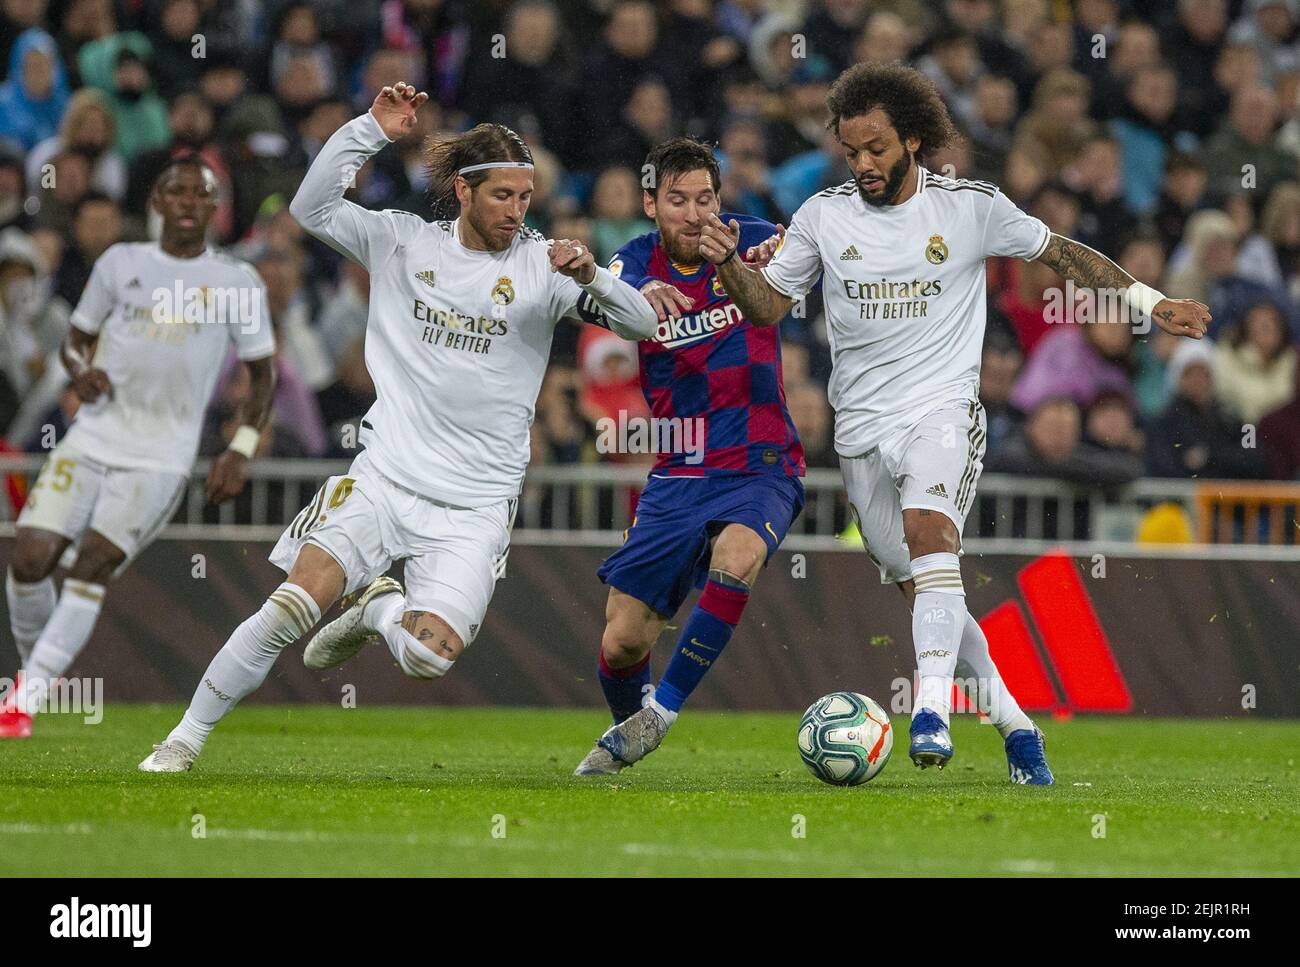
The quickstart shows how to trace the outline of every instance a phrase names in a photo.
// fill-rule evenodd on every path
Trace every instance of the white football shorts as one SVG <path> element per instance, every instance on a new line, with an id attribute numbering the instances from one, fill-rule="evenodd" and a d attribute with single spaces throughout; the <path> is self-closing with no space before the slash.
<path id="1" fill-rule="evenodd" d="M 983 407 L 975 400 L 939 406 L 913 425 L 892 433 L 877 447 L 860 456 L 839 458 L 852 516 L 869 554 L 880 569 L 882 583 L 897 583 L 911 578 L 910 554 L 904 538 L 902 510 L 916 508 L 937 511 L 947 516 L 961 533 L 973 502 L 986 445 L 986 425 Z"/>
<path id="2" fill-rule="evenodd" d="M 52 531 L 78 544 L 87 529 L 99 533 L 124 552 L 126 558 L 114 574 L 120 574 L 154 539 L 171 518 L 185 493 L 188 477 L 182 474 L 108 466 L 61 444 L 52 451 L 44 464 L 17 520 L 17 526 Z"/>
<path id="3" fill-rule="evenodd" d="M 504 500 L 481 508 L 459 508 L 428 499 L 395 484 L 374 470 L 363 450 L 344 476 L 331 476 L 280 537 L 268 560 L 289 573 L 304 543 L 313 543 L 329 553 L 341 566 L 346 576 L 345 594 L 358 590 L 387 572 L 395 561 L 405 561 L 406 611 L 430 611 L 444 620 L 467 646 L 476 638 L 498 579 L 504 575 L 517 499 Z"/>

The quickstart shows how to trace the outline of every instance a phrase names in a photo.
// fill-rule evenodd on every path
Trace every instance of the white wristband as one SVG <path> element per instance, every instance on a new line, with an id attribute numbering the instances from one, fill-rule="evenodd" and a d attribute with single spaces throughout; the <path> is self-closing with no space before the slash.
<path id="1" fill-rule="evenodd" d="M 257 450 L 260 440 L 260 433 L 254 426 L 242 425 L 235 433 L 227 449 L 238 453 L 251 460 Z"/>
<path id="2" fill-rule="evenodd" d="M 1164 294 L 1151 287 L 1139 282 L 1135 282 L 1124 291 L 1125 299 L 1127 304 L 1138 309 L 1145 315 L 1150 316 L 1156 305 L 1167 297 Z"/>
<path id="3" fill-rule="evenodd" d="M 608 297 L 614 288 L 614 276 L 609 270 L 598 265 L 595 269 L 593 279 L 587 283 L 579 283 L 580 288 L 595 298 L 600 299 Z"/>

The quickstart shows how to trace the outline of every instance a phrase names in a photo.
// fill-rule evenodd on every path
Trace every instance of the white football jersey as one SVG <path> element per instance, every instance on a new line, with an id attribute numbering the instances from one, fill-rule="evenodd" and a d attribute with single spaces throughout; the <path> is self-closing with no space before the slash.
<path id="1" fill-rule="evenodd" d="M 204 414 L 233 343 L 241 360 L 260 359 L 274 354 L 275 342 L 264 286 L 252 265 L 210 250 L 190 259 L 167 255 L 157 243 L 122 243 L 111 246 L 98 260 L 70 321 L 79 329 L 99 336 L 92 363 L 107 372 L 113 391 L 81 406 L 65 439 L 66 447 L 109 466 L 189 474 L 198 448 Z"/>
<path id="2" fill-rule="evenodd" d="M 853 181 L 823 191 L 807 200 L 795 214 L 780 249 L 763 273 L 774 289 L 796 300 L 804 297 L 822 277 L 826 321 L 833 366 L 827 393 L 835 412 L 835 447 L 840 456 L 857 457 L 876 447 L 888 432 L 912 425 L 942 403 L 977 398 L 986 313 L 985 258 L 999 256 L 1040 257 L 1051 235 L 1045 223 L 1023 212 L 990 183 L 938 176 L 918 166 L 918 188 L 902 205 L 876 207 L 866 204 Z"/>
<path id="3" fill-rule="evenodd" d="M 590 293 L 628 307 L 646 333 L 653 331 L 655 315 L 642 295 L 604 270 L 586 287 L 550 269 L 547 239 L 531 229 L 521 229 L 507 249 L 499 252 L 470 251 L 458 238 L 458 220 L 429 223 L 409 212 L 368 210 L 341 198 L 356 168 L 389 141 L 369 112 L 346 124 L 327 142 L 302 183 L 290 209 L 305 228 L 371 271 L 371 282 L 365 358 L 378 398 L 363 420 L 360 438 L 375 469 L 398 485 L 423 496 L 465 508 L 483 506 L 518 495 L 530 452 L 529 430 L 557 322 L 567 315 L 619 328 L 616 310 L 607 318 Z"/>

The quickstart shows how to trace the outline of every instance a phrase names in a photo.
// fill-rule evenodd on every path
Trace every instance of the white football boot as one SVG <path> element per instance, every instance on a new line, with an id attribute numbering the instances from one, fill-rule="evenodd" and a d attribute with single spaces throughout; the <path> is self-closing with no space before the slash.
<path id="1" fill-rule="evenodd" d="M 379 596 L 392 593 L 403 594 L 404 590 L 399 582 L 386 576 L 381 576 L 369 584 L 340 616 L 325 626 L 310 640 L 303 654 L 303 662 L 309 669 L 322 670 L 338 666 L 355 656 L 363 647 L 379 639 L 378 631 L 364 623 L 364 610 L 367 604 Z"/>
<path id="2" fill-rule="evenodd" d="M 669 728 L 669 723 L 665 721 L 653 707 L 646 706 L 608 730 L 575 771 L 575 775 L 582 776 L 613 774 L 626 767 L 634 764 L 659 747 Z"/>
<path id="3" fill-rule="evenodd" d="M 137 765 L 140 771 L 155 773 L 176 773 L 190 770 L 198 754 L 181 742 L 174 740 L 167 740 L 160 744 L 154 745 L 152 753 Z"/>

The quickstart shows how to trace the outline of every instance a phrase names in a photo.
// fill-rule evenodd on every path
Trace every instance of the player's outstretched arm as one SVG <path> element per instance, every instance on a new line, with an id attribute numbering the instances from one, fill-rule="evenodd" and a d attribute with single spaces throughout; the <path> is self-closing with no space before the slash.
<path id="1" fill-rule="evenodd" d="M 1073 280 L 1078 285 L 1097 290 L 1105 289 L 1122 292 L 1127 303 L 1148 315 L 1163 329 L 1172 334 L 1199 339 L 1204 337 L 1211 315 L 1207 306 L 1194 300 L 1168 298 L 1157 290 L 1136 281 L 1122 268 L 1106 256 L 1077 241 L 1052 233 L 1046 248 L 1037 260 L 1053 269 L 1064 278 Z"/>
<path id="2" fill-rule="evenodd" d="M 370 269 L 372 255 L 386 255 L 396 243 L 395 229 L 388 215 L 368 210 L 343 199 L 360 167 L 388 143 L 406 135 L 414 128 L 418 109 L 429 97 L 408 84 L 400 82 L 382 90 L 369 111 L 340 128 L 325 144 L 308 170 L 290 206 L 290 212 L 304 229 L 365 267 Z"/>
<path id="3" fill-rule="evenodd" d="M 706 259 L 715 264 L 719 279 L 734 303 L 751 324 L 759 326 L 774 326 L 788 314 L 794 304 L 794 300 L 776 291 L 761 273 L 748 267 L 737 255 L 740 233 L 740 226 L 734 219 L 727 226 L 714 214 L 710 214 L 701 231 L 700 252 Z"/>
<path id="4" fill-rule="evenodd" d="M 272 356 L 245 361 L 250 377 L 249 396 L 240 408 L 237 422 L 238 428 L 229 446 L 213 463 L 206 482 L 206 498 L 213 503 L 221 503 L 236 496 L 242 491 L 247 479 L 247 466 L 259 445 L 262 431 L 269 422 L 276 383 L 276 379 Z"/>
<path id="5" fill-rule="evenodd" d="M 640 292 L 605 268 L 596 265 L 593 253 L 583 243 L 568 239 L 556 239 L 551 244 L 549 253 L 551 270 L 572 279 L 583 289 L 584 295 L 579 299 L 576 312 L 578 318 L 603 325 L 624 339 L 637 341 L 651 337 L 659 324 L 656 310 Z"/>

